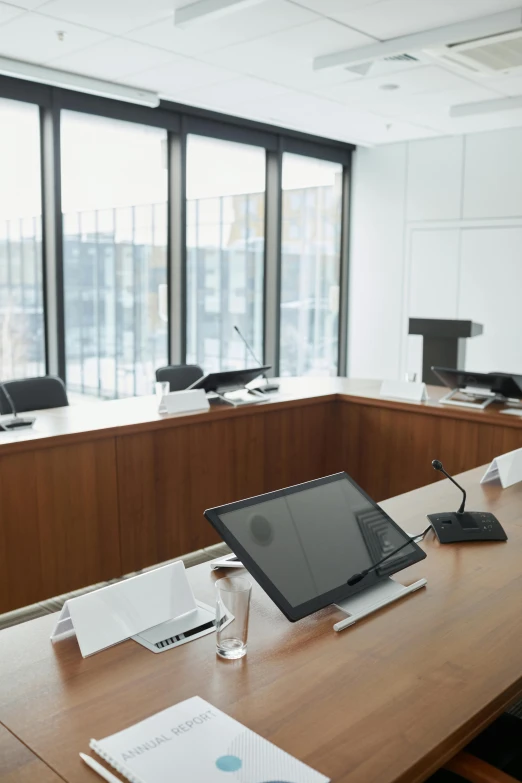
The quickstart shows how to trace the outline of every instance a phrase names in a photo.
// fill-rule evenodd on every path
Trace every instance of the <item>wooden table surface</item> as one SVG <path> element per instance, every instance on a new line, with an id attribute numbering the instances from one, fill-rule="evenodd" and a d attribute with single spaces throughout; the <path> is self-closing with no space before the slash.
<path id="1" fill-rule="evenodd" d="M 459 476 L 468 493 L 468 509 L 494 511 L 510 537 L 507 543 L 476 543 L 440 546 L 431 532 L 422 545 L 429 557 L 396 576 L 406 584 L 425 576 L 429 586 L 337 635 L 331 627 L 342 616 L 332 606 L 295 624 L 289 623 L 260 588 L 254 584 L 248 654 L 242 661 L 227 662 L 217 658 L 213 634 L 156 656 L 131 640 L 83 660 L 74 637 L 52 646 L 48 638 L 57 616 L 46 617 L 0 632 L 0 722 L 65 781 L 92 782 L 98 779 L 79 761 L 78 752 L 87 750 L 90 737 L 102 738 L 188 697 L 199 695 L 338 783 L 411 783 L 424 780 L 522 694 L 522 624 L 520 620 L 522 584 L 522 483 L 503 491 L 498 484 L 480 486 L 483 467 Z M 446 479 L 382 503 L 391 516 L 411 534 L 425 529 L 427 513 L 457 508 L 460 493 Z M 197 598 L 212 602 L 214 577 L 205 563 L 187 571 Z"/>
<path id="2" fill-rule="evenodd" d="M 495 404 L 482 411 L 472 410 L 461 407 L 443 405 L 438 401 L 448 390 L 442 387 L 428 386 L 429 400 L 421 403 L 397 400 L 380 396 L 381 381 L 335 377 L 300 377 L 279 379 L 281 391 L 267 396 L 267 401 L 258 405 L 244 406 L 235 409 L 231 406 L 212 406 L 210 411 L 188 414 L 159 415 L 157 411 L 157 402 L 154 396 L 137 397 L 105 402 L 92 402 L 60 408 L 30 412 L 37 420 L 31 429 L 0 433 L 0 455 L 31 449 L 48 447 L 98 438 L 186 425 L 190 421 L 208 421 L 252 415 L 255 410 L 275 406 L 282 408 L 301 402 L 307 403 L 311 400 L 343 399 L 360 402 L 385 409 L 434 414 L 446 418 L 493 424 L 522 430 L 522 417 L 501 414 L 502 406 Z"/>

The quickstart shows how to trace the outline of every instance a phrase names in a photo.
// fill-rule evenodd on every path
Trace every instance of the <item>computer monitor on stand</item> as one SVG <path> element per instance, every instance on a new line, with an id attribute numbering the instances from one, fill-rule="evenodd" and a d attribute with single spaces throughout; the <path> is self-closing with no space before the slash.
<path id="1" fill-rule="evenodd" d="M 208 394 L 214 394 L 213 399 L 235 406 L 243 404 L 266 401 L 266 396 L 258 391 L 249 389 L 246 385 L 272 368 L 268 365 L 253 368 L 210 373 L 197 380 L 188 388 L 193 389 L 202 389 Z M 242 390 L 246 394 L 242 397 L 231 398 L 225 395 Z"/>
<path id="2" fill-rule="evenodd" d="M 440 400 L 441 403 L 456 405 L 483 410 L 493 402 L 500 402 L 518 406 L 522 405 L 522 375 L 497 372 L 485 373 L 478 373 L 455 369 L 433 366 L 432 370 L 438 377 L 451 391 Z"/>

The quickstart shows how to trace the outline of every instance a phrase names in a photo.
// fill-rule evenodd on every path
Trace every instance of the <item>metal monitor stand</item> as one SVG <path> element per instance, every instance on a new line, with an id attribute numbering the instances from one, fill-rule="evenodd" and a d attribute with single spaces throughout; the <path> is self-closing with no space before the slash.
<path id="1" fill-rule="evenodd" d="M 231 405 L 235 407 L 249 403 L 253 403 L 261 401 L 266 401 L 266 396 L 260 392 L 255 389 L 250 389 L 245 386 L 243 390 L 239 389 L 236 391 L 245 391 L 252 395 L 255 399 L 250 400 L 240 399 L 236 400 L 225 397 L 225 393 L 214 391 L 213 394 L 217 397 L 224 403 Z"/>
<path id="2" fill-rule="evenodd" d="M 338 632 L 354 624 L 358 621 L 387 605 L 396 601 L 418 590 L 427 584 L 427 580 L 423 578 L 406 587 L 391 578 L 387 578 L 368 588 L 351 598 L 345 600 L 334 605 L 349 617 L 334 624 L 333 629 Z"/>
<path id="3" fill-rule="evenodd" d="M 482 391 L 465 388 L 455 388 L 438 401 L 442 404 L 446 404 L 469 408 L 477 410 L 484 410 L 487 406 L 496 401 L 500 401 L 498 395 L 493 392 Z M 470 397 L 482 398 L 483 402 L 474 402 L 460 401 L 453 399 L 455 395 L 460 393 L 468 395 Z"/>

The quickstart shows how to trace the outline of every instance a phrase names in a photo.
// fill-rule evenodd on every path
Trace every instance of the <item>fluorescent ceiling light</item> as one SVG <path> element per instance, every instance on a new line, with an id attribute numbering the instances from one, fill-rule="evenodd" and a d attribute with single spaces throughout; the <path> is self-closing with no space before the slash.
<path id="1" fill-rule="evenodd" d="M 21 61 L 0 57 L 0 74 L 23 79 L 52 86 L 90 94 L 154 108 L 159 105 L 159 96 L 155 93 L 145 90 L 63 71 Z"/>
<path id="2" fill-rule="evenodd" d="M 241 10 L 264 1 L 265 0 L 197 0 L 197 1 L 176 9 L 174 15 L 174 25 L 180 27 L 189 27 L 229 13 Z"/>
<path id="3" fill-rule="evenodd" d="M 489 100 L 457 105 L 450 108 L 450 117 L 455 118 L 460 118 L 512 110 L 518 109 L 522 109 L 522 96 L 516 96 Z"/>
<path id="4" fill-rule="evenodd" d="M 400 54 L 418 52 L 430 47 L 476 39 L 508 32 L 522 27 L 522 7 L 513 10 L 478 18 L 464 22 L 449 25 L 356 48 L 315 57 L 312 68 L 316 71 L 353 64 L 361 63 L 366 61 Z"/>

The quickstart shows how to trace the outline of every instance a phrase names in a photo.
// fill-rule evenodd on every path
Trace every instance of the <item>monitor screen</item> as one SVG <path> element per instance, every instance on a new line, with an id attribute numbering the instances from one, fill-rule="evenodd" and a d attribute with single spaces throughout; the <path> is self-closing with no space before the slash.
<path id="1" fill-rule="evenodd" d="M 476 372 L 433 366 L 431 369 L 448 388 L 453 389 L 478 389 L 487 391 L 496 394 L 505 399 L 518 399 L 522 398 L 522 376 L 518 375 L 499 372 L 492 372 L 488 373 Z"/>
<path id="2" fill-rule="evenodd" d="M 350 577 L 375 564 L 406 542 L 409 538 L 375 502 L 370 499 L 345 472 L 207 511 L 206 515 L 234 552 L 289 619 L 299 619 L 331 603 L 348 597 L 425 557 L 423 551 L 413 543 L 392 556 L 355 586 L 347 586 Z"/>
<path id="3" fill-rule="evenodd" d="M 267 365 L 253 368 L 249 368 L 240 370 L 233 370 L 217 372 L 208 374 L 200 378 L 189 387 L 191 389 L 203 389 L 207 392 L 218 392 L 223 393 L 240 390 L 246 386 L 246 384 L 254 380 L 259 376 L 271 369 L 271 366 Z"/>

